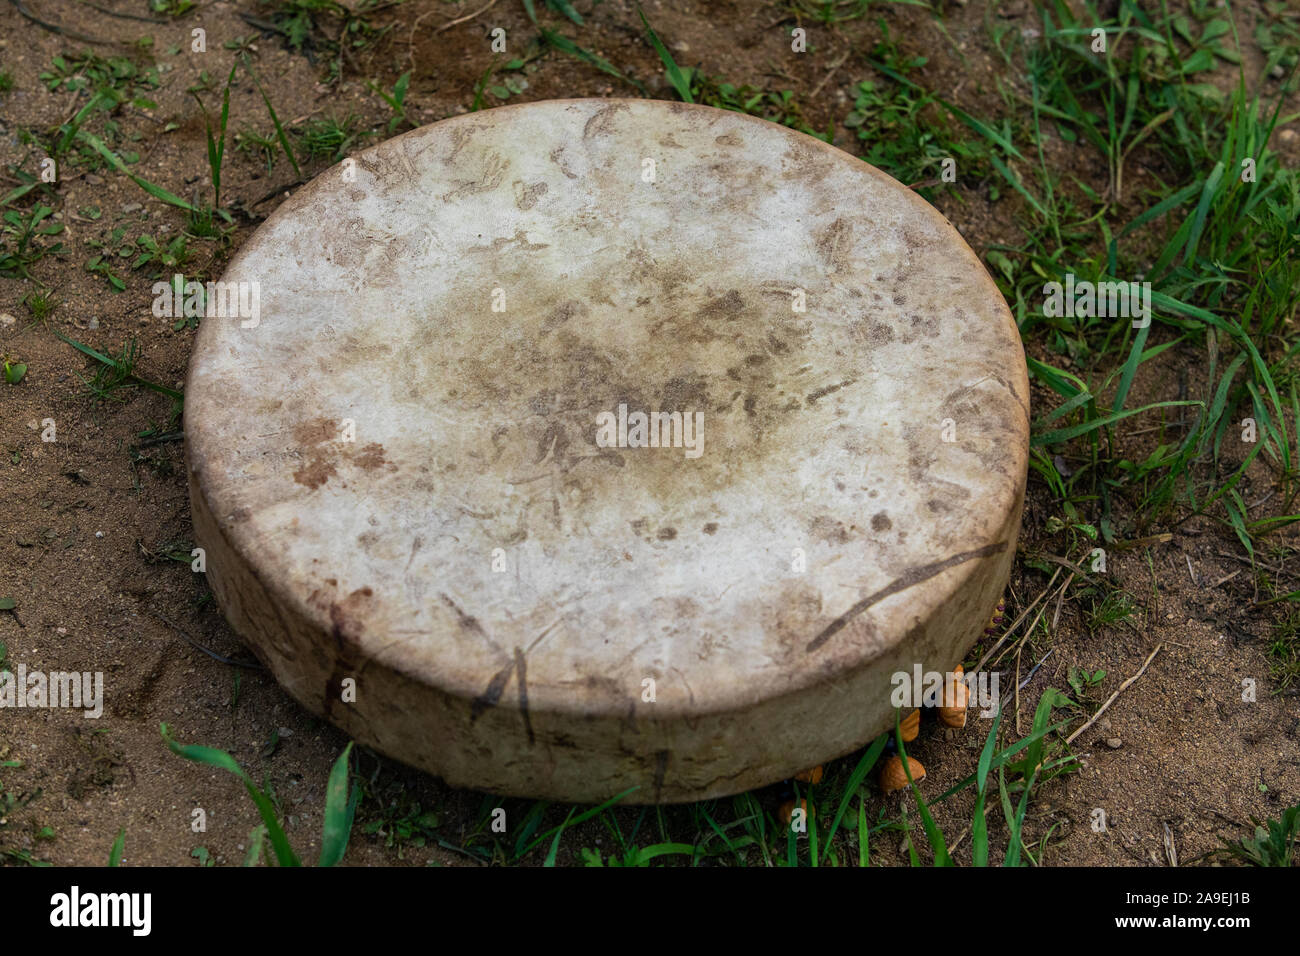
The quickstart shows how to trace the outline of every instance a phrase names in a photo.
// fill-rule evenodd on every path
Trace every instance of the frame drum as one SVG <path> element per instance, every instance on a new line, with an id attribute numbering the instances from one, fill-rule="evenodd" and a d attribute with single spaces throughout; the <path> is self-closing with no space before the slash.
<path id="1" fill-rule="evenodd" d="M 212 589 L 230 623 L 293 697 L 364 744 L 464 788 L 571 801 L 679 802 L 762 786 L 856 749 L 894 724 L 893 675 L 950 670 L 978 638 L 1008 579 L 1028 471 L 1029 395 L 1025 360 L 1014 319 L 976 255 L 930 204 L 863 161 L 803 134 L 742 114 L 661 101 L 590 99 L 529 103 L 458 116 L 389 140 L 326 171 L 283 203 L 234 256 L 200 328 L 187 382 L 185 430 L 195 531 Z"/>

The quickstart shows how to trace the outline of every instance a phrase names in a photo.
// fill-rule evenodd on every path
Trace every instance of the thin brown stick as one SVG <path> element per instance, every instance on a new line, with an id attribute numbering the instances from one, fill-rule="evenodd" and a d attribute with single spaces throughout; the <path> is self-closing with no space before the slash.
<path id="1" fill-rule="evenodd" d="M 1055 632 L 1057 628 L 1065 594 L 1076 573 L 1072 570 L 1059 592 L 1051 627 L 1051 631 Z"/>
<path id="2" fill-rule="evenodd" d="M 1008 627 L 1001 638 L 988 650 L 974 668 L 975 673 L 982 670 L 985 663 L 994 652 L 1002 645 L 1029 613 L 1033 610 L 1034 606 L 1048 594 L 1060 572 L 1059 567 L 1043 590 L 1021 613 Z"/>
<path id="3" fill-rule="evenodd" d="M 1017 651 L 1032 634 L 1037 625 L 1042 618 L 1048 605 L 1048 601 L 1044 600 L 1035 617 L 1014 646 Z M 1011 647 L 999 654 L 990 666 L 995 666 L 1011 649 Z"/>
<path id="4" fill-rule="evenodd" d="M 41 19 L 30 12 L 21 0 L 10 0 L 11 3 L 22 16 L 46 31 L 80 41 L 102 46 L 115 46 L 120 45 L 118 41 L 112 40 L 104 40 L 57 25 Z"/>
<path id="5" fill-rule="evenodd" d="M 809 99 L 815 98 L 831 77 L 837 70 L 847 59 L 853 50 L 851 46 L 841 57 L 830 65 L 828 70 L 822 80 L 818 82 L 809 95 Z"/>
<path id="6" fill-rule="evenodd" d="M 1116 542 L 1111 546 L 1115 550 L 1122 551 L 1166 543 L 1172 540 L 1174 534 L 1167 532 L 1136 539 L 1126 541 Z"/>
<path id="7" fill-rule="evenodd" d="M 1238 576 L 1243 572 L 1239 569 L 1219 579 L 1209 586 L 1211 590 L 1218 587 L 1230 580 Z"/>
<path id="8" fill-rule="evenodd" d="M 1016 674 L 1015 689 L 1013 693 L 1014 701 L 1014 714 L 1017 736 L 1023 736 L 1020 725 L 1019 697 L 1020 683 L 1020 668 L 1021 650 L 1023 640 L 1017 645 L 1016 656 Z M 1027 631 L 1025 637 L 1031 632 Z"/>
<path id="9" fill-rule="evenodd" d="M 1042 560 L 1059 565 L 1086 579 L 1090 577 L 1090 572 L 1086 570 L 1081 566 L 1070 561 L 1066 558 L 1056 555 L 1043 552 L 1034 556 Z"/>
<path id="10" fill-rule="evenodd" d="M 152 608 L 146 608 L 150 614 L 179 633 L 186 641 L 199 650 L 216 660 L 224 664 L 248 669 L 265 670 L 264 666 L 256 662 L 248 662 L 236 660 L 222 655 L 206 647 L 190 635 L 186 630 Z"/>
<path id="11" fill-rule="evenodd" d="M 1157 644 L 1138 671 L 1122 683 L 1121 685 L 1087 722 L 1071 734 L 1066 740 L 1067 745 L 1071 743 L 1086 730 L 1093 725 L 1118 697 L 1142 675 L 1152 661 L 1158 654 L 1164 646 L 1163 642 Z"/>
<path id="12" fill-rule="evenodd" d="M 484 7 L 475 12 L 447 22 L 433 31 L 435 35 L 453 27 L 461 23 L 474 19 L 495 5 L 496 0 L 491 0 Z"/>

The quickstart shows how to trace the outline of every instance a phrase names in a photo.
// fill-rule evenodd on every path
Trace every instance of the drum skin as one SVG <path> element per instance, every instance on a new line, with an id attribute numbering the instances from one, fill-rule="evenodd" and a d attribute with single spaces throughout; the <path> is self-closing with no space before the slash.
<path id="1" fill-rule="evenodd" d="M 1029 390 L 1021 341 L 1008 309 L 978 258 L 932 206 L 873 167 L 809 136 L 742 114 L 660 101 L 587 99 L 530 103 L 459 116 L 398 136 L 328 170 L 286 200 L 233 257 L 222 282 L 258 284 L 259 316 L 204 318 L 188 374 L 184 425 L 194 526 L 214 595 L 231 625 L 296 700 L 366 745 L 463 788 L 577 802 L 680 802 L 744 792 L 853 751 L 892 725 L 891 676 L 952 668 L 978 638 L 1008 579 L 1023 504 L 1029 441 Z M 633 413 L 664 413 L 660 447 L 639 446 Z"/>

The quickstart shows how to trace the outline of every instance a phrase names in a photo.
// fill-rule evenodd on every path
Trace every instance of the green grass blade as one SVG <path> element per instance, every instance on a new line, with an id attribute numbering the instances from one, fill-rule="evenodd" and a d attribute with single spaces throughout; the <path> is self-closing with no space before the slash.
<path id="1" fill-rule="evenodd" d="M 279 142 L 294 169 L 299 180 L 303 179 L 302 171 L 285 130 L 278 117 L 269 97 L 252 67 L 246 56 L 241 56 L 241 62 L 257 87 L 275 127 Z"/>
<path id="2" fill-rule="evenodd" d="M 981 753 L 977 767 L 976 783 L 978 792 L 982 794 L 986 791 L 987 779 L 993 759 L 1002 712 L 1000 704 L 998 702 L 998 711 Z"/>
<path id="3" fill-rule="evenodd" d="M 690 844 L 680 843 L 661 843 L 639 849 L 636 854 L 636 865 L 641 866 L 646 865 L 651 860 L 663 856 L 672 856 L 677 855 L 695 858 L 697 852 L 696 847 Z"/>
<path id="4" fill-rule="evenodd" d="M 637 9 L 648 34 L 649 39 L 665 68 L 668 80 L 681 99 L 687 103 L 694 103 L 689 74 L 678 67 L 670 53 L 655 33 L 639 4 Z"/>
<path id="5" fill-rule="evenodd" d="M 826 840 L 826 845 L 831 846 L 852 797 L 857 793 L 859 788 L 876 763 L 887 742 L 888 734 L 882 734 L 865 751 L 849 778 Z"/>
<path id="6" fill-rule="evenodd" d="M 100 353 L 92 348 L 66 336 L 54 329 L 55 336 L 83 353 L 89 357 L 107 366 L 114 368 L 120 368 L 119 364 L 113 359 Z M 127 376 L 127 381 L 170 397 L 179 402 L 183 402 L 184 396 L 182 392 L 161 385 L 139 377 L 133 374 Z"/>
<path id="7" fill-rule="evenodd" d="M 119 867 L 124 850 L 126 834 L 124 826 L 120 830 L 111 848 L 108 863 L 108 867 Z"/>
<path id="8" fill-rule="evenodd" d="M 1145 325 L 1139 328 L 1128 357 L 1122 368 L 1122 372 L 1113 404 L 1113 411 L 1117 412 L 1121 411 L 1139 364 L 1144 360 L 1142 352 L 1152 324 L 1148 321 Z"/>
<path id="9" fill-rule="evenodd" d="M 578 45 L 563 35 L 547 28 L 541 28 L 542 36 L 548 44 L 559 50 L 594 66 L 606 73 L 640 88 L 640 84 L 632 80 L 606 60 L 598 55 Z"/>
<path id="10" fill-rule="evenodd" d="M 350 741 L 333 766 L 327 784 L 321 854 L 318 866 L 332 867 L 341 861 L 347 848 L 360 792 L 359 786 L 353 786 L 350 797 L 348 785 L 350 769 L 349 758 L 354 744 Z"/>
<path id="11" fill-rule="evenodd" d="M 576 808 L 571 808 L 564 822 L 560 826 L 555 829 L 553 840 L 543 863 L 543 867 L 550 868 L 555 867 L 561 837 L 570 820 L 575 812 Z"/>
<path id="12" fill-rule="evenodd" d="M 583 19 L 573 6 L 570 0 L 547 0 L 547 4 L 579 26 L 585 25 Z"/>
<path id="13" fill-rule="evenodd" d="M 247 851 L 242 866 L 247 868 L 256 866 L 260 861 L 262 856 L 264 843 L 267 831 L 264 825 L 258 825 L 250 832 Z"/>
<path id="14" fill-rule="evenodd" d="M 933 852 L 935 866 L 952 866 L 953 864 L 946 846 L 946 841 L 929 811 L 911 774 L 910 765 L 901 736 L 900 715 L 896 711 L 895 741 L 907 779 L 922 819 L 924 829 Z"/>
<path id="15" fill-rule="evenodd" d="M 123 160 L 98 138 L 82 129 L 76 135 L 98 152 L 112 168 L 126 175 L 147 193 L 166 203 L 191 212 L 197 211 L 194 206 L 167 190 L 136 175 L 129 170 Z"/>
<path id="16" fill-rule="evenodd" d="M 988 859 L 988 841 L 985 805 L 986 795 L 981 791 L 977 798 L 971 825 L 972 839 L 972 865 L 976 867 L 986 867 Z"/>
<path id="17" fill-rule="evenodd" d="M 620 793 L 599 805 L 588 809 L 571 822 L 575 826 L 600 813 L 635 791 L 639 788 L 634 786 Z M 565 823 L 554 829 L 543 834 L 534 840 L 523 853 L 518 855 L 517 859 L 526 855 L 552 835 L 557 836 L 570 823 L 567 817 Z M 571 818 L 573 810 L 570 814 Z"/>
<path id="18" fill-rule="evenodd" d="M 1013 867 L 1019 865 L 1020 842 L 1018 830 L 1015 825 L 1015 815 L 1010 803 L 1004 769 L 999 766 L 999 796 L 1004 815 L 1010 834 L 1010 838 L 1007 850 L 1003 863 L 1003 867 Z"/>
<path id="19" fill-rule="evenodd" d="M 203 746 L 180 744 L 171 737 L 165 722 L 160 727 L 163 738 L 170 750 L 185 759 L 226 770 L 240 779 L 257 807 L 265 825 L 278 861 L 281 866 L 301 866 L 300 862 L 291 847 L 270 800 L 261 790 L 257 788 L 250 777 L 230 754 L 220 749 Z"/>
<path id="20" fill-rule="evenodd" d="M 869 866 L 869 829 L 867 825 L 865 806 L 865 797 L 859 797 L 858 820 L 859 852 L 859 866 L 864 868 Z"/>
<path id="21" fill-rule="evenodd" d="M 1039 447 L 1064 442 L 1102 428 L 1117 421 L 1161 407 L 1204 406 L 1199 400 L 1188 400 L 1186 401 L 1168 401 L 1152 403 L 1135 409 L 1114 413 L 1072 426 L 1045 433 L 1038 434 L 1031 439 L 1032 444 Z"/>
<path id="22" fill-rule="evenodd" d="M 807 817 L 806 824 L 808 828 L 810 847 L 810 856 L 811 866 L 815 868 L 819 867 L 819 858 L 817 834 L 815 807 L 812 802 L 808 802 L 807 807 Z"/>

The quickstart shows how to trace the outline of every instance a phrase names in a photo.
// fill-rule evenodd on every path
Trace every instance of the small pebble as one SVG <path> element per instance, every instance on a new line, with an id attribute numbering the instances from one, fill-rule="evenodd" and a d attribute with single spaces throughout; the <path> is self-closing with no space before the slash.
<path id="1" fill-rule="evenodd" d="M 144 209 L 141 203 L 128 203 L 122 207 L 122 212 L 127 214 Z"/>
<path id="2" fill-rule="evenodd" d="M 1107 738 L 1105 742 L 1107 747 L 1111 749 L 1120 749 L 1122 746 L 1122 739 L 1117 737 L 1113 737 L 1111 738 Z"/>
<path id="3" fill-rule="evenodd" d="M 95 537 L 98 538 L 103 538 L 105 534 L 101 531 L 96 531 L 95 533 Z"/>
<path id="4" fill-rule="evenodd" d="M 91 317 L 87 323 L 87 329 L 91 330 L 95 330 L 99 328 L 99 322 L 97 317 Z"/>
<path id="5" fill-rule="evenodd" d="M 84 177 L 84 181 L 89 185 L 96 186 L 104 185 L 104 180 L 98 176 L 93 174 L 89 174 Z"/>
<path id="6" fill-rule="evenodd" d="M 15 325 L 17 320 L 12 314 L 6 313 L 0 313 L 0 327 L 9 327 Z"/>

